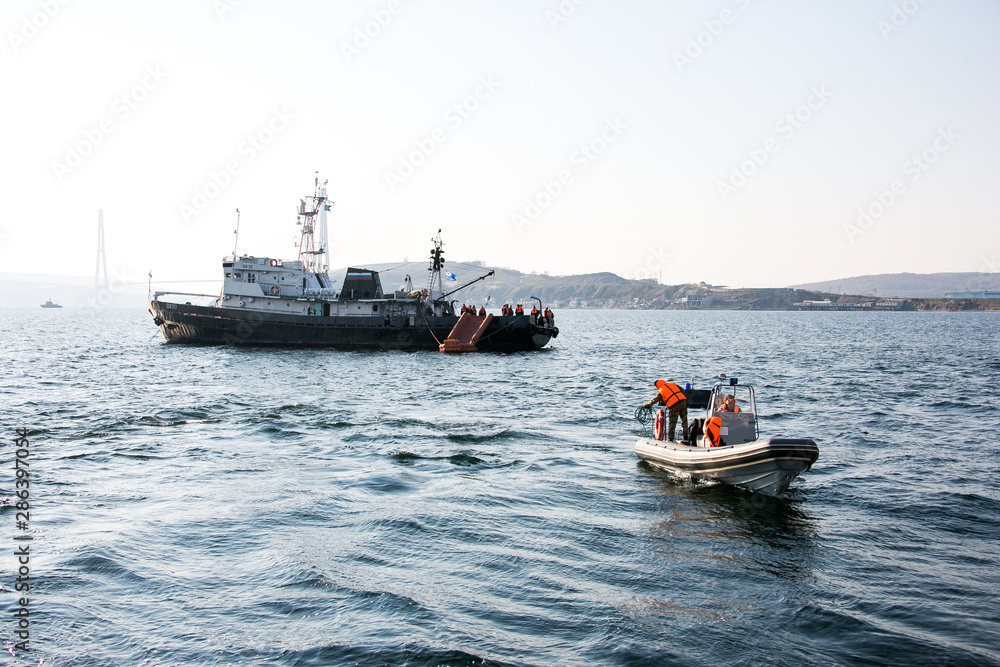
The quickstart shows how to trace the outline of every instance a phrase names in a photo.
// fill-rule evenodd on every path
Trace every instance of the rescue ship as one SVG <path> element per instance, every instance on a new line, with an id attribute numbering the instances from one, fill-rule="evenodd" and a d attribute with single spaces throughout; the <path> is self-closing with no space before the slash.
<path id="1" fill-rule="evenodd" d="M 457 312 L 451 295 L 492 275 L 492 271 L 449 291 L 445 290 L 444 254 L 440 231 L 433 240 L 427 287 L 415 290 L 408 275 L 404 288 L 385 293 L 377 270 L 349 267 L 340 279 L 332 279 L 322 258 L 326 256 L 326 212 L 331 209 L 325 185 L 317 177 L 313 195 L 299 201 L 296 224 L 301 227 L 298 257 L 295 261 L 233 253 L 222 260 L 223 284 L 220 296 L 159 291 L 151 294 L 148 303 L 153 320 L 168 343 L 298 346 L 322 346 L 353 349 L 366 348 L 411 350 L 430 349 L 448 352 L 495 351 L 525 351 L 541 349 L 560 332 L 551 319 L 525 315 L 484 315 Z M 320 227 L 320 240 L 316 240 L 317 223 Z"/>
<path id="2" fill-rule="evenodd" d="M 795 477 L 809 470 L 818 457 L 819 449 L 813 440 L 805 438 L 760 438 L 754 387 L 740 383 L 735 377 L 723 382 L 724 375 L 711 390 L 684 390 L 689 409 L 705 408 L 705 418 L 691 420 L 687 442 L 665 441 L 666 421 L 666 408 L 659 407 L 654 414 L 653 437 L 638 438 L 634 448 L 636 456 L 655 466 L 686 476 L 693 480 L 709 479 L 773 495 L 782 494 Z M 636 418 L 644 425 L 648 418 L 647 408 L 636 409 Z"/>

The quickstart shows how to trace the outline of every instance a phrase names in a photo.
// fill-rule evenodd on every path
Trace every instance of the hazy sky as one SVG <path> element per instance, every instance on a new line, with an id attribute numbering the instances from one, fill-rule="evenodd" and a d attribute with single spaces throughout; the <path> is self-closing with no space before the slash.
<path id="1" fill-rule="evenodd" d="M 448 257 L 553 274 L 612 271 L 627 277 L 748 286 L 774 286 L 872 273 L 1000 270 L 1000 204 L 997 199 L 1000 147 L 1000 3 L 996 0 L 714 0 L 709 2 L 628 0 L 278 2 L 261 0 L 181 0 L 153 3 L 118 0 L 7 0 L 0 11 L 3 158 L 0 162 L 0 271 L 93 275 L 98 207 L 104 209 L 109 270 L 140 280 L 219 278 L 221 256 L 232 251 L 236 208 L 241 209 L 240 252 L 294 258 L 295 207 L 320 171 L 336 204 L 331 218 L 332 266 L 426 259 L 430 238 L 442 227 Z"/>

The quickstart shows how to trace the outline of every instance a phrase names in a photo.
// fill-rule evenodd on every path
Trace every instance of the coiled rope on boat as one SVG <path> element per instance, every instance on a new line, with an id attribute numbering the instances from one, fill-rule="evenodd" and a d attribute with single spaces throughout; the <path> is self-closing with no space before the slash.
<path id="1" fill-rule="evenodd" d="M 644 433 L 649 436 L 647 425 L 651 418 L 653 409 L 644 405 L 640 405 L 635 409 L 634 418 L 642 425 Z"/>

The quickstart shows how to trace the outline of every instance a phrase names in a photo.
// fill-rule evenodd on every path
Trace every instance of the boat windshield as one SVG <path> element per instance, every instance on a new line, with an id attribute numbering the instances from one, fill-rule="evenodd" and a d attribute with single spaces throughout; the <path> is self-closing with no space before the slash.
<path id="1" fill-rule="evenodd" d="M 753 387 L 742 385 L 717 385 L 714 390 L 711 408 L 713 413 L 709 416 L 720 417 L 720 435 L 723 443 L 727 445 L 737 445 L 755 441 L 759 435 L 757 427 L 756 410 Z"/>
<path id="2" fill-rule="evenodd" d="M 713 411 L 718 412 L 741 412 L 756 413 L 753 392 L 749 386 L 738 385 L 736 386 L 717 386 L 712 407 Z"/>

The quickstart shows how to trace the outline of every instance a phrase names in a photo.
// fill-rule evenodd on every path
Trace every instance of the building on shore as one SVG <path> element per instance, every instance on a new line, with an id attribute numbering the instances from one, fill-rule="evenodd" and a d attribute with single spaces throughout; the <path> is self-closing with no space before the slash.
<path id="1" fill-rule="evenodd" d="M 978 298 L 995 299 L 1000 298 L 1000 292 L 984 292 L 970 292 L 948 293 L 944 294 L 946 298 L 974 299 Z"/>

